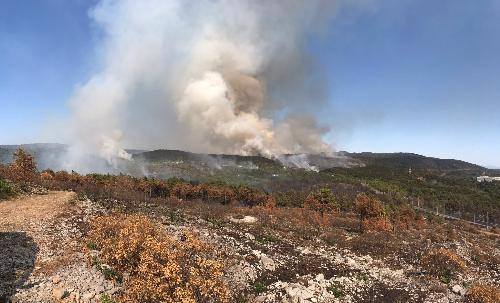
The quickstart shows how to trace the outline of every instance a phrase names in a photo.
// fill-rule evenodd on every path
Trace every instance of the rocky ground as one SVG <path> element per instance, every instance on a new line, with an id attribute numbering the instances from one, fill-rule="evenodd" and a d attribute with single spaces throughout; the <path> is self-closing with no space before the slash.
<path id="1" fill-rule="evenodd" d="M 499 282 L 499 264 L 494 265 L 493 270 L 471 270 L 446 284 L 429 278 L 422 269 L 403 260 L 395 267 L 391 261 L 387 262 L 382 258 L 375 257 L 317 239 L 309 241 L 305 241 L 292 237 L 268 234 L 266 238 L 258 227 L 260 223 L 258 217 L 248 216 L 238 219 L 228 216 L 225 224 L 220 222 L 193 218 L 182 224 L 166 224 L 166 228 L 175 233 L 183 229 L 197 231 L 205 241 L 212 243 L 229 263 L 228 280 L 234 292 L 242 295 L 249 302 L 463 302 L 466 291 L 466 286 L 479 279 Z M 467 248 L 457 241 L 456 245 L 465 252 Z M 163 222 L 169 222 L 168 218 L 162 217 Z M 352 233 L 351 237 L 356 237 L 357 233 Z"/>
<path id="2" fill-rule="evenodd" d="M 36 195 L 0 202 L 0 245 L 2 249 L 0 253 L 0 302 L 53 302 L 63 299 L 70 302 L 96 302 L 104 293 L 113 294 L 120 290 L 120 286 L 110 281 L 106 281 L 102 273 L 96 269 L 87 265 L 87 257 L 82 250 L 84 242 L 83 235 L 86 225 L 90 218 L 101 213 L 99 207 L 88 200 L 77 200 L 75 194 L 70 192 L 49 192 L 43 195 Z"/>
<path id="3" fill-rule="evenodd" d="M 327 233 L 319 229 L 310 237 L 297 225 L 287 223 L 284 213 L 217 205 L 211 206 L 174 201 L 170 204 L 137 203 L 114 201 L 92 201 L 69 192 L 49 192 L 45 194 L 28 196 L 0 203 L 0 302 L 112 302 L 104 300 L 122 291 L 120 283 L 107 279 L 101 268 L 89 264 L 89 253 L 85 237 L 91 219 L 96 216 L 117 212 L 146 214 L 170 233 L 179 235 L 185 230 L 193 232 L 212 245 L 226 264 L 226 280 L 232 292 L 234 302 L 463 302 L 468 286 L 478 281 L 500 285 L 499 236 L 447 229 L 394 233 L 388 236 L 361 234 L 352 228 L 341 225 Z M 470 264 L 467 271 L 445 283 L 427 275 L 419 263 L 419 255 L 434 246 L 450 247 Z M 476 261 L 478 256 L 491 259 Z"/>

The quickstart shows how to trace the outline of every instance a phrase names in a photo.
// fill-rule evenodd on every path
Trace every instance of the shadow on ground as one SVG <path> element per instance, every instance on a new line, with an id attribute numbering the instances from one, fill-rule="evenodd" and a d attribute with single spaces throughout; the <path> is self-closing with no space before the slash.
<path id="1" fill-rule="evenodd" d="M 10 297 L 15 294 L 17 290 L 25 283 L 33 270 L 36 256 L 39 250 L 37 245 L 30 236 L 23 232 L 0 232 L 0 303 L 6 303 L 10 301 Z"/>

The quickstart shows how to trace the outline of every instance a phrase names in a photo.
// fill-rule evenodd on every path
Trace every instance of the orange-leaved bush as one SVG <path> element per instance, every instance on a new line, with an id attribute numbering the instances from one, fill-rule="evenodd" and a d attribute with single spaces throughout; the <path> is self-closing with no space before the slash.
<path id="1" fill-rule="evenodd" d="M 389 230 L 391 227 L 390 223 L 388 220 L 382 203 L 378 200 L 365 194 L 358 194 L 355 200 L 355 211 L 358 213 L 360 221 L 360 229 L 364 231 L 365 230 Z"/>
<path id="2" fill-rule="evenodd" d="M 304 206 L 309 209 L 319 211 L 323 217 L 323 213 L 331 213 L 338 212 L 340 208 L 339 204 L 336 200 L 331 190 L 327 188 L 322 188 L 312 192 L 307 196 Z"/>
<path id="3" fill-rule="evenodd" d="M 26 174 L 32 174 L 36 173 L 36 164 L 34 160 L 33 156 L 27 153 L 22 149 L 19 149 L 15 152 L 14 157 L 14 162 L 13 164 L 15 168 Z"/>
<path id="4" fill-rule="evenodd" d="M 12 181 L 33 181 L 37 174 L 36 164 L 33 156 L 26 152 L 22 149 L 18 149 L 14 154 L 13 163 L 7 166 L 2 165 L 0 168 L 0 173 L 3 177 Z"/>
<path id="5" fill-rule="evenodd" d="M 100 261 L 110 265 L 113 269 L 129 274 L 129 278 L 125 282 L 125 290 L 123 295 L 119 298 L 121 302 L 184 302 L 188 303 L 203 302 L 229 302 L 229 291 L 222 279 L 223 273 L 223 263 L 215 258 L 212 248 L 191 234 L 185 234 L 178 240 L 159 228 L 146 217 L 134 215 L 115 215 L 98 218 L 93 221 L 89 239 L 100 251 L 99 255 Z"/>
<path id="6" fill-rule="evenodd" d="M 495 303 L 500 302 L 500 288 L 496 286 L 492 286 L 483 284 L 476 284 L 469 288 L 465 297 L 465 301 L 471 303 Z"/>

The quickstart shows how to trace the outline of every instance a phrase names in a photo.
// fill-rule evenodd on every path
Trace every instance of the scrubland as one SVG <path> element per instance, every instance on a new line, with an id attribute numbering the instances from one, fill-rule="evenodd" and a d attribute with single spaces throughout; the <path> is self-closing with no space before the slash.
<path id="1" fill-rule="evenodd" d="M 370 192 L 347 193 L 328 187 L 299 192 L 289 191 L 269 193 L 257 188 L 242 185 L 234 186 L 223 183 L 193 183 L 178 179 L 161 180 L 149 178 L 135 178 L 124 175 L 80 175 L 76 173 L 46 171 L 38 172 L 30 155 L 19 151 L 13 164 L 0 167 L 1 187 L 5 198 L 17 195 L 17 199 L 57 191 L 75 191 L 75 197 L 67 206 L 67 218 L 53 218 L 66 222 L 57 229 L 66 231 L 73 250 L 64 253 L 65 245 L 61 249 L 61 254 L 74 254 L 74 258 L 60 258 L 56 263 L 50 256 L 19 285 L 17 290 L 6 292 L 19 302 L 42 302 L 46 300 L 102 302 L 498 302 L 500 298 L 500 238 L 497 230 L 480 228 L 462 221 L 448 221 L 419 211 L 403 201 L 389 204 Z M 92 276 L 90 288 L 81 288 L 74 281 L 74 271 L 85 277 Z M 35 288 L 29 282 L 43 283 L 45 288 Z M 51 233 L 46 233 L 44 240 L 50 241 Z"/>

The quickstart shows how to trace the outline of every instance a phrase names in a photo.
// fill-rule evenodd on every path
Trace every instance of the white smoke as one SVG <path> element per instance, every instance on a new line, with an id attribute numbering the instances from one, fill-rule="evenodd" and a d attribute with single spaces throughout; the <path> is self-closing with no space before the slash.
<path id="1" fill-rule="evenodd" d="M 316 166 L 311 164 L 307 154 L 295 154 L 293 155 L 281 155 L 277 158 L 281 163 L 287 167 L 301 168 L 307 170 L 312 171 L 319 172 L 319 167 Z"/>
<path id="2" fill-rule="evenodd" d="M 100 58 L 96 74 L 77 89 L 70 101 L 73 113 L 71 131 L 73 140 L 67 165 L 81 168 L 80 159 L 88 155 L 98 156 L 115 166 L 118 159 L 131 159 L 122 147 L 147 148 L 165 147 L 212 153 L 260 154 L 270 157 L 287 153 L 331 153 L 332 147 L 323 141 L 322 136 L 329 129 L 319 126 L 314 117 L 295 114 L 295 109 L 304 108 L 306 103 L 317 104 L 325 100 L 323 81 L 317 81 L 321 77 L 308 58 L 305 50 L 306 40 L 323 26 L 336 11 L 336 1 L 328 0 L 321 1 L 283 0 L 266 1 L 252 0 L 203 0 L 193 1 L 171 0 L 101 0 L 89 15 L 102 34 L 99 50 Z"/>

